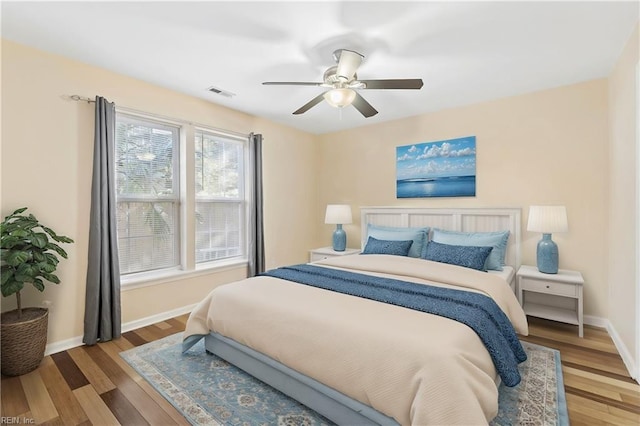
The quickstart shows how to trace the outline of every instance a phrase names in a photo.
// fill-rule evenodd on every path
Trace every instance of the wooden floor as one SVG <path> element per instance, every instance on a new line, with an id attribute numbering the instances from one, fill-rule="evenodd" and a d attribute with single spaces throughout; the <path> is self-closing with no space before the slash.
<path id="1" fill-rule="evenodd" d="M 118 340 L 89 347 L 80 347 L 46 357 L 40 367 L 33 372 L 19 377 L 1 377 L 2 424 L 91 425 L 185 425 L 189 423 L 117 354 L 122 351 L 184 330 L 186 315 L 126 333 Z M 571 425 L 640 425 L 640 386 L 630 378 L 606 331 L 598 328 L 585 327 L 585 339 L 577 338 L 577 327 L 538 319 L 530 319 L 530 336 L 522 339 L 560 350 Z"/>

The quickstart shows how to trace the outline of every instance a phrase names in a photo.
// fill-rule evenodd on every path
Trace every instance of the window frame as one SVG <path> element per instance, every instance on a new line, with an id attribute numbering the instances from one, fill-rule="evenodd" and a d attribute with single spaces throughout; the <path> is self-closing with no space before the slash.
<path id="1" fill-rule="evenodd" d="M 253 175 L 254 171 L 249 163 L 249 135 L 215 128 L 211 126 L 164 117 L 154 114 L 116 107 L 116 124 L 121 115 L 136 120 L 156 122 L 162 125 L 177 127 L 179 136 L 178 154 L 173 157 L 174 175 L 178 182 L 177 207 L 179 217 L 176 228 L 180 261 L 178 266 L 120 275 L 122 291 L 175 281 L 177 279 L 187 278 L 244 267 L 248 266 L 249 228 Z M 242 255 L 218 260 L 196 263 L 195 258 L 195 215 L 197 199 L 195 192 L 195 138 L 198 130 L 227 139 L 231 139 L 242 143 L 242 154 L 243 168 L 242 179 L 244 196 L 239 198 L 245 213 L 242 216 L 244 230 L 240 238 Z M 117 203 L 123 201 L 117 195 Z"/>
<path id="2" fill-rule="evenodd" d="M 249 137 L 242 138 L 225 134 L 199 126 L 197 126 L 194 133 L 198 133 L 206 134 L 240 144 L 242 149 L 241 159 L 242 163 L 239 172 L 239 194 L 237 198 L 215 197 L 199 197 L 195 194 L 194 211 L 198 202 L 209 203 L 221 203 L 240 204 L 240 217 L 242 217 L 242 224 L 239 230 L 239 237 L 241 254 L 221 259 L 216 259 L 200 262 L 195 259 L 196 269 L 206 269 L 208 264 L 214 264 L 220 262 L 229 261 L 238 258 L 248 263 L 249 229 L 249 222 L 250 202 L 249 195 L 252 189 L 248 186 L 252 180 L 250 179 L 253 172 L 250 170 L 249 159 Z M 194 134 L 193 143 L 195 162 L 195 148 L 196 138 Z M 194 193 L 195 191 L 195 164 L 194 166 Z M 195 246 L 194 248 L 194 258 L 195 256 Z"/>

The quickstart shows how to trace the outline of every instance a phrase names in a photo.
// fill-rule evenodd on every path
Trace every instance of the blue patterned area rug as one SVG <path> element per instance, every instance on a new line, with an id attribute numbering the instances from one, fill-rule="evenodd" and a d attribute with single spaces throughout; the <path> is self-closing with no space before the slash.
<path id="1" fill-rule="evenodd" d="M 206 354 L 202 340 L 185 354 L 181 354 L 182 332 L 121 353 L 124 359 L 194 425 L 223 426 L 275 425 L 290 426 L 332 425 L 333 423 L 317 413 L 214 355 Z M 520 365 L 522 382 L 512 389 L 501 385 L 499 391 L 499 415 L 491 422 L 491 426 L 524 425 L 532 426 L 555 425 L 569 425 L 568 419 L 559 351 L 523 341 L 524 347 L 528 355 L 528 360 Z"/>

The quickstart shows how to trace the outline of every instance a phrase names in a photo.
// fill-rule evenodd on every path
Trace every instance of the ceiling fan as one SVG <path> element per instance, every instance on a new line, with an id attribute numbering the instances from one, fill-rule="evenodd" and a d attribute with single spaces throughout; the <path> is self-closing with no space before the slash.
<path id="1" fill-rule="evenodd" d="M 374 80 L 358 80 L 356 72 L 361 63 L 364 56 L 357 52 L 346 49 L 339 49 L 333 52 L 333 57 L 338 64 L 327 69 L 324 74 L 323 82 L 263 82 L 262 85 L 284 85 L 307 86 L 318 86 L 328 88 L 325 92 L 317 96 L 297 110 L 293 114 L 302 114 L 318 104 L 324 99 L 332 106 L 339 108 L 352 105 L 365 117 L 370 117 L 378 113 L 357 91 L 363 89 L 421 89 L 423 85 L 422 79 L 396 79 Z"/>

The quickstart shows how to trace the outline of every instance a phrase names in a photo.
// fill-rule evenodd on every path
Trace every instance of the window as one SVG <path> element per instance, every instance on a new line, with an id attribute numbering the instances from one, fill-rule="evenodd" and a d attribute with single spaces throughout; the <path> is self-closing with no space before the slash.
<path id="1" fill-rule="evenodd" d="M 240 141 L 226 138 L 204 131 L 197 131 L 195 137 L 195 181 L 196 203 L 196 263 L 244 255 L 245 216 L 244 171 L 244 144 Z"/>
<path id="2" fill-rule="evenodd" d="M 160 123 L 123 116 L 118 116 L 116 123 L 116 174 L 118 241 L 121 274 L 140 272 L 176 266 L 180 264 L 179 237 L 176 226 L 179 221 L 179 186 L 176 160 L 179 154 L 179 128 L 167 126 Z"/>
<path id="3" fill-rule="evenodd" d="M 246 183 L 250 181 L 246 176 L 247 138 L 228 136 L 214 131 L 185 124 L 176 124 L 117 112 L 116 119 L 115 153 L 118 245 L 121 275 L 136 277 L 147 273 L 173 269 L 192 270 L 196 268 L 214 266 L 223 261 L 246 261 L 247 243 L 247 214 Z M 196 161 L 186 161 L 188 155 Z"/>

